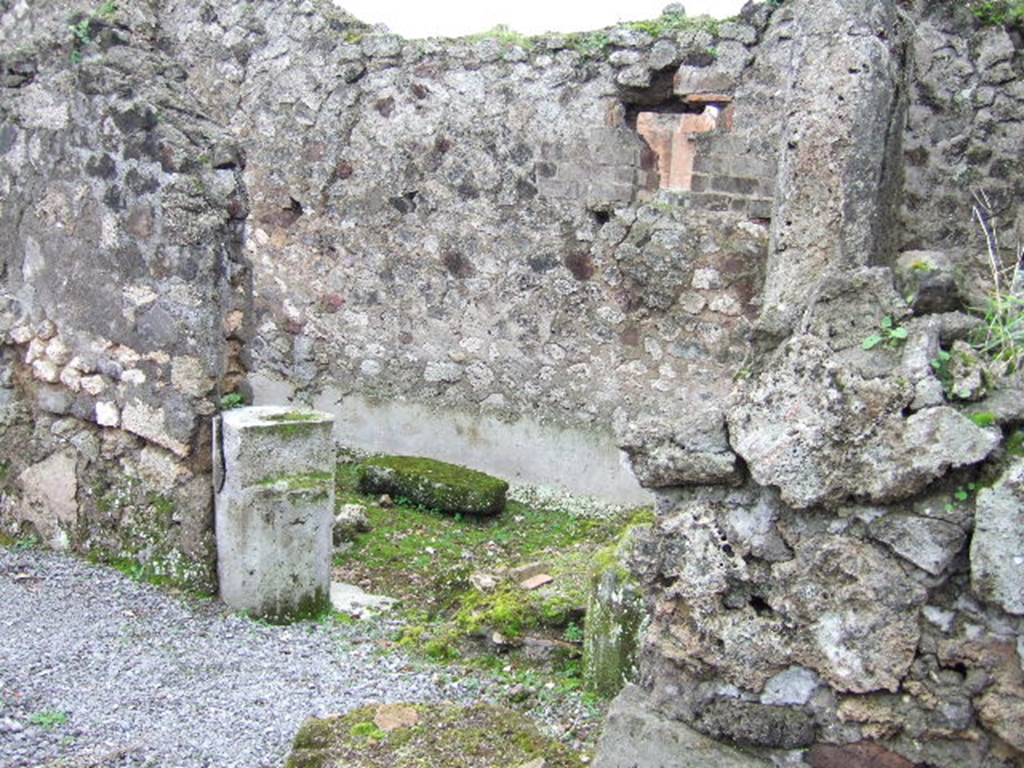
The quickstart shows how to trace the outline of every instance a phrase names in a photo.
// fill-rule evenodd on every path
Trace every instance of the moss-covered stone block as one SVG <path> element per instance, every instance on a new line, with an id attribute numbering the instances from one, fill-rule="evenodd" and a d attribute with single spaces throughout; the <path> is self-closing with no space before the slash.
<path id="1" fill-rule="evenodd" d="M 401 456 L 379 456 L 364 461 L 359 468 L 359 488 L 364 493 L 387 493 L 397 498 L 403 498 L 417 505 L 453 514 L 488 516 L 500 514 L 505 508 L 508 482 L 481 472 L 457 465 L 426 458 Z"/>
<path id="2" fill-rule="evenodd" d="M 533 763 L 548 768 L 578 768 L 580 757 L 558 741 L 542 735 L 531 721 L 521 714 L 493 705 L 458 706 L 454 705 L 403 705 L 404 714 L 414 711 L 415 717 L 403 716 L 401 724 L 382 717 L 384 710 L 396 709 L 395 705 L 362 707 L 342 716 L 306 720 L 296 737 L 285 768 L 422 768 L 429 766 L 452 768 L 512 768 Z"/>
<path id="3" fill-rule="evenodd" d="M 637 680 L 637 660 L 640 634 L 646 614 L 642 595 L 638 585 L 629 572 L 613 557 L 611 562 L 601 566 L 603 558 L 594 558 L 598 564 L 592 576 L 584 629 L 583 672 L 584 681 L 588 688 L 605 697 L 615 696 L 625 684 Z"/>

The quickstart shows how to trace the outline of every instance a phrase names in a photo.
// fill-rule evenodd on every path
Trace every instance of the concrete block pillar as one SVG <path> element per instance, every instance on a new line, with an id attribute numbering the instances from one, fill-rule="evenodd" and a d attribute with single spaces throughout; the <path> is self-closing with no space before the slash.
<path id="1" fill-rule="evenodd" d="M 329 605 L 335 468 L 335 455 L 332 433 L 334 416 L 322 412 L 273 406 L 243 408 L 224 412 L 214 434 L 215 527 L 218 555 L 218 573 L 221 598 L 231 607 L 274 622 L 287 622 L 319 613 Z"/>

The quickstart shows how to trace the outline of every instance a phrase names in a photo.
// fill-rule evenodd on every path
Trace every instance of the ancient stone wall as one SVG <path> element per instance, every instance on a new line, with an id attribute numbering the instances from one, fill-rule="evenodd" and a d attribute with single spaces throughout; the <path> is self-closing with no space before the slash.
<path id="1" fill-rule="evenodd" d="M 970 385 L 962 389 L 940 360 L 944 350 L 958 350 L 978 321 L 961 311 L 978 301 L 976 263 L 984 260 L 984 237 L 970 220 L 971 194 L 922 133 L 952 123 L 952 108 L 922 94 L 937 85 L 933 59 L 941 51 L 969 93 L 987 88 L 1007 111 L 1006 120 L 985 135 L 993 159 L 1020 142 L 1021 100 L 984 83 L 1020 81 L 1022 58 L 1006 30 L 971 30 L 968 11 L 929 7 L 916 17 L 885 3 L 794 3 L 794 65 L 773 218 L 773 238 L 759 330 L 786 337 L 735 389 L 726 408 L 729 440 L 748 472 L 740 489 L 682 488 L 660 494 L 657 526 L 637 539 L 632 564 L 649 593 L 652 627 L 646 636 L 643 684 L 652 692 L 647 704 L 662 717 L 749 750 L 749 765 L 876 766 L 1010 766 L 1021 762 L 1021 610 L 1007 602 L 1021 585 L 1007 564 L 1019 560 L 1019 451 L 1005 442 L 1021 425 L 1021 391 L 1007 380 L 998 394 Z M 980 169 L 976 180 L 994 200 L 987 216 L 1011 246 L 1021 201 L 1011 196 L 1020 174 L 989 180 Z M 932 305 L 926 282 L 906 279 L 915 270 L 933 273 L 922 257 L 941 262 L 944 301 Z M 914 217 L 898 228 L 890 213 L 901 197 L 904 211 L 934 212 L 940 222 Z M 613 719 L 608 740 L 652 737 L 649 731 L 631 737 L 629 721 Z M 899 255 L 899 244 L 945 249 Z M 660 738 L 694 740 L 674 725 Z M 903 171 L 888 165 L 901 156 L 914 158 Z M 619 767 L 617 747 L 601 768 Z M 907 338 L 887 341 L 888 327 Z"/>
<path id="2" fill-rule="evenodd" d="M 109 15 L 86 3 L 13 3 L 0 19 L 0 246 L 3 250 L 2 453 L 6 471 L 1 522 L 6 533 L 35 531 L 51 544 L 145 564 L 156 574 L 200 583 L 211 575 L 209 425 L 221 394 L 237 391 L 260 402 L 302 401 L 335 413 L 338 442 L 437 455 L 501 473 L 629 501 L 657 492 L 658 522 L 633 543 L 632 567 L 649 605 L 640 694 L 655 718 L 740 746 L 752 765 L 1012 766 L 1024 752 L 1019 458 L 1011 438 L 1024 420 L 1021 392 L 968 353 L 977 318 L 964 311 L 985 295 L 984 242 L 971 218 L 972 186 L 989 194 L 985 217 L 1010 247 L 1021 229 L 1022 65 L 1019 36 L 979 24 L 961 4 L 826 0 L 749 5 L 740 18 L 714 26 L 667 17 L 659 24 L 529 40 L 407 41 L 366 27 L 325 2 L 275 0 L 263 3 L 124 3 Z"/>
<path id="3" fill-rule="evenodd" d="M 241 249 L 245 201 L 229 136 L 215 122 L 202 116 L 182 82 L 180 65 L 151 45 L 143 16 L 135 27 L 94 22 L 87 51 L 68 46 L 48 56 L 26 35 L 19 49 L 5 50 L 0 151 L 0 244 L 4 258 L 4 395 L 2 451 L 7 485 L 5 527 L 12 534 L 32 530 L 53 546 L 72 547 L 105 559 L 137 559 L 157 577 L 208 585 L 212 561 L 209 428 L 219 389 L 232 373 L 232 311 L 236 287 L 247 279 Z"/>

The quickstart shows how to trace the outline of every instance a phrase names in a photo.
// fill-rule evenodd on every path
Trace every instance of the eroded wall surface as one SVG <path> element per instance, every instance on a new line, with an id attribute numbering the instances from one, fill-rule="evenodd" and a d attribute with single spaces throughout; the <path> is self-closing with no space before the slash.
<path id="1" fill-rule="evenodd" d="M 201 584 L 211 576 L 208 426 L 221 394 L 238 391 L 261 402 L 295 400 L 338 413 L 337 440 L 365 448 L 408 449 L 624 501 L 657 494 L 658 520 L 633 544 L 632 567 L 647 596 L 650 622 L 643 644 L 641 688 L 653 715 L 744 749 L 754 765 L 1013 766 L 1024 752 L 1024 673 L 1021 666 L 1021 466 L 1009 439 L 1024 421 L 1019 389 L 970 365 L 938 370 L 931 362 L 971 337 L 986 288 L 984 241 L 971 217 L 972 189 L 987 192 L 986 217 L 1009 250 L 1021 231 L 1019 147 L 1024 145 L 1020 34 L 979 24 L 961 4 L 806 0 L 748 6 L 740 18 L 714 26 L 678 22 L 527 40 L 406 41 L 365 27 L 325 2 L 126 4 L 107 18 L 85 3 L 13 3 L 0 20 L 0 240 L 3 250 L 3 530 L 38 533 L 51 544 L 144 564 L 157 574 Z M 900 335 L 864 348 L 885 321 Z"/>

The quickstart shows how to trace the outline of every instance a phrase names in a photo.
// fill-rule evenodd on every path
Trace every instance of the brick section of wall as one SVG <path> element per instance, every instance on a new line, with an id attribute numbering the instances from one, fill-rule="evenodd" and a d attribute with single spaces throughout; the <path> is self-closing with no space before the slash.
<path id="1" fill-rule="evenodd" d="M 585 200 L 588 207 L 599 208 L 634 201 L 638 190 L 649 187 L 652 161 L 650 151 L 637 135 L 625 127 L 601 127 L 592 129 L 578 139 L 569 143 L 545 144 L 541 146 L 541 159 L 535 166 L 536 185 L 541 194 L 549 198 Z"/>
<path id="2" fill-rule="evenodd" d="M 695 137 L 696 153 L 691 187 L 690 206 L 701 210 L 746 212 L 753 218 L 770 218 L 777 170 L 774 158 L 755 152 L 742 137 L 716 132 Z"/>
<path id="3" fill-rule="evenodd" d="M 637 132 L 652 149 L 657 159 L 660 189 L 689 190 L 692 183 L 695 149 L 694 138 L 696 134 L 714 131 L 717 126 L 718 110 L 710 110 L 702 114 L 672 114 L 641 112 L 637 118 Z"/>

